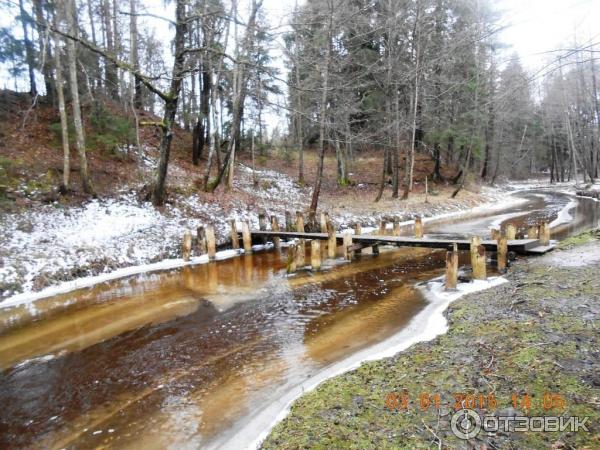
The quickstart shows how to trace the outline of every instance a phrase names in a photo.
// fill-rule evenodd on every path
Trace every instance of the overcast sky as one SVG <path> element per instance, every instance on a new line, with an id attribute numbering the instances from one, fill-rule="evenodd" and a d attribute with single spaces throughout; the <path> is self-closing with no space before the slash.
<path id="1" fill-rule="evenodd" d="M 600 42 L 600 0 L 497 0 L 496 5 L 505 13 L 501 23 L 507 26 L 500 36 L 502 41 L 510 45 L 519 55 L 526 68 L 531 71 L 538 69 L 551 55 L 543 53 L 556 49 L 564 48 L 574 42 L 575 38 L 579 44 L 585 43 Z"/>

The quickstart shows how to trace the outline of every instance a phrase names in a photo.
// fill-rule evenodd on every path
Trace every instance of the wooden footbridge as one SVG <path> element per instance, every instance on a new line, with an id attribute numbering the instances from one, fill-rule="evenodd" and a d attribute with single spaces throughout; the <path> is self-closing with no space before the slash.
<path id="1" fill-rule="evenodd" d="M 383 235 L 363 234 L 359 235 L 351 234 L 352 246 L 351 251 L 378 245 L 387 245 L 401 247 L 415 247 L 453 250 L 455 244 L 458 250 L 470 250 L 471 241 L 466 239 L 442 239 L 430 237 L 417 238 L 413 237 Z M 318 240 L 325 241 L 331 239 L 327 233 L 315 232 L 296 232 L 282 231 L 250 230 L 253 242 L 258 242 L 262 239 L 266 239 L 272 242 L 273 238 L 278 238 L 286 240 Z M 523 238 L 507 240 L 507 250 L 519 254 L 540 254 L 545 253 L 553 249 L 554 245 L 542 245 L 540 239 Z M 498 240 L 482 240 L 481 243 L 487 251 L 497 252 Z M 344 244 L 344 233 L 335 233 L 336 244 Z"/>
<path id="2" fill-rule="evenodd" d="M 456 288 L 458 268 L 458 251 L 470 250 L 473 279 L 486 279 L 486 252 L 496 253 L 496 262 L 499 272 L 504 271 L 511 254 L 542 254 L 552 250 L 554 246 L 550 241 L 550 227 L 546 221 L 529 227 L 526 237 L 517 238 L 517 228 L 512 224 L 506 225 L 502 230 L 492 229 L 491 234 L 492 239 L 484 240 L 476 236 L 466 239 L 446 239 L 424 236 L 422 219 L 418 216 L 412 225 L 414 237 L 402 236 L 400 222 L 394 221 L 390 230 L 384 220 L 380 222 L 379 230 L 373 234 L 363 234 L 361 224 L 356 224 L 353 231 L 338 232 L 326 213 L 321 214 L 320 224 L 315 223 L 314 216 L 310 226 L 305 228 L 304 217 L 300 212 L 296 212 L 296 219 L 293 223 L 290 212 L 286 212 L 285 231 L 279 228 L 277 217 L 271 216 L 271 229 L 267 231 L 267 216 L 259 213 L 259 229 L 251 230 L 248 222 L 242 222 L 242 230 L 238 233 L 236 221 L 232 218 L 230 225 L 231 248 L 240 249 L 240 237 L 245 253 L 251 253 L 253 244 L 272 242 L 276 250 L 281 248 L 281 240 L 290 241 L 287 252 L 288 263 L 287 267 L 288 273 L 293 273 L 299 268 L 307 267 L 306 254 L 306 242 L 310 240 L 310 268 L 318 271 L 321 267 L 321 260 L 324 255 L 332 259 L 336 258 L 338 249 L 341 246 L 345 259 L 351 260 L 356 253 L 361 253 L 363 249 L 371 247 L 373 254 L 379 254 L 379 246 L 414 247 L 447 250 L 446 259 L 446 288 L 452 289 Z M 200 255 L 208 253 L 209 259 L 215 259 L 215 239 L 213 226 L 198 227 L 196 243 Z M 189 259 L 192 249 L 192 234 L 186 231 L 183 242 L 183 259 Z M 308 231 L 315 228 L 319 229 L 320 225 L 320 231 Z M 326 242 L 325 246 L 321 246 L 321 242 Z"/>

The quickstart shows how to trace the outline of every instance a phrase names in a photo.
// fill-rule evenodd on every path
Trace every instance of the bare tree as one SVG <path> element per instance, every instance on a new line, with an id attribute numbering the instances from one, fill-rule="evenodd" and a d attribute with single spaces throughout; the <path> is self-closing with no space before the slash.
<path id="1" fill-rule="evenodd" d="M 247 66 L 249 62 L 251 49 L 254 42 L 257 12 L 262 4 L 262 1 L 253 0 L 249 17 L 241 47 L 236 53 L 240 55 L 236 58 L 234 73 L 233 77 L 234 81 L 233 85 L 234 87 L 232 103 L 232 114 L 230 136 L 226 155 L 218 175 L 214 182 L 208 189 L 212 192 L 217 188 L 227 171 L 231 174 L 228 178 L 228 184 L 230 188 L 233 178 L 233 167 L 235 160 L 235 151 L 240 145 L 239 139 L 242 116 L 242 110 L 246 94 L 248 78 L 247 75 Z"/>
<path id="2" fill-rule="evenodd" d="M 56 88 L 61 128 L 61 137 L 63 152 L 63 179 L 60 188 L 61 192 L 65 193 L 69 190 L 70 172 L 70 153 L 68 129 L 68 122 L 65 103 L 63 83 L 60 41 L 57 34 L 53 32 L 54 48 L 54 62 L 56 78 Z M 57 17 L 60 11 L 55 11 L 53 18 L 54 22 L 54 28 L 59 28 Z"/>
<path id="3" fill-rule="evenodd" d="M 335 9 L 333 0 L 327 0 L 326 5 L 326 15 L 324 22 L 324 34 L 325 38 L 324 49 L 324 58 L 322 62 L 321 71 L 322 82 L 319 121 L 319 158 L 315 184 L 312 195 L 310 207 L 310 212 L 316 212 L 322 183 L 325 151 L 325 138 L 327 118 L 327 107 L 329 84 L 329 74 L 331 63 L 333 24 L 333 17 Z"/>
<path id="4" fill-rule="evenodd" d="M 88 172 L 88 168 L 85 143 L 85 137 L 82 119 L 78 88 L 77 69 L 77 59 L 75 41 L 70 39 L 67 42 L 67 54 L 69 73 L 69 77 L 72 105 L 73 117 L 76 140 L 76 145 L 79 157 L 79 170 L 83 189 L 86 194 L 94 194 L 94 189 Z M 73 36 L 78 36 L 78 30 L 75 24 L 76 11 L 75 4 L 75 0 L 66 0 L 67 6 L 66 16 L 68 32 Z"/>

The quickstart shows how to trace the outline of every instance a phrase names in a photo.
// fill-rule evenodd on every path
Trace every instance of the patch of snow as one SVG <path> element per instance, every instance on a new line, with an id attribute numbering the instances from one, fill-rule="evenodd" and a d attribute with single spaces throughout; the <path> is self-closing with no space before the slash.
<path id="1" fill-rule="evenodd" d="M 42 294 L 28 295 L 49 285 L 55 287 L 44 291 L 43 297 L 90 285 L 94 283 L 139 273 L 143 271 L 168 269 L 181 266 L 181 240 L 185 230 L 196 230 L 207 218 L 214 227 L 218 245 L 229 240 L 229 219 L 235 219 L 239 226 L 247 220 L 252 228 L 258 227 L 257 207 L 235 199 L 230 206 L 225 207 L 216 201 L 203 201 L 199 195 L 177 196 L 174 203 L 160 210 L 145 202 L 140 202 L 132 192 L 123 192 L 115 198 L 91 201 L 81 206 L 64 208 L 59 205 L 45 205 L 37 209 L 3 216 L 0 222 L 0 307 L 22 303 L 24 298 L 41 298 Z M 299 208 L 307 202 L 309 190 L 301 188 L 287 175 L 265 170 L 257 171 L 263 186 L 255 190 L 245 168 L 236 179 L 236 189 L 247 192 L 283 224 L 285 208 Z M 226 253 L 221 253 L 218 258 L 231 257 Z M 56 286 L 62 280 L 68 282 Z"/>
<path id="2" fill-rule="evenodd" d="M 552 221 L 549 225 L 552 228 L 562 224 L 571 222 L 575 218 L 569 212 L 578 205 L 578 201 L 576 199 L 572 199 L 565 207 L 560 210 L 556 219 Z"/>

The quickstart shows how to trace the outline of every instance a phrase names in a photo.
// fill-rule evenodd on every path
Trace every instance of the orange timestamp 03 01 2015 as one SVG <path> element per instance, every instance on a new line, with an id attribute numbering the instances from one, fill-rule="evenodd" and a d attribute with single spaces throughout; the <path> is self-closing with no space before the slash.
<path id="1" fill-rule="evenodd" d="M 522 409 L 528 411 L 533 407 L 541 407 L 544 411 L 563 410 L 567 407 L 565 397 L 561 394 L 546 392 L 539 398 L 526 393 L 513 393 L 500 404 L 494 392 L 486 393 L 469 393 L 459 392 L 451 394 L 451 400 L 447 401 L 440 393 L 422 392 L 413 399 L 406 390 L 398 392 L 389 392 L 385 398 L 385 407 L 390 410 L 408 410 L 412 407 L 425 411 L 431 408 L 438 409 L 442 406 L 442 402 L 447 405 L 452 405 L 454 410 L 466 409 L 477 409 L 494 410 L 500 407 L 511 406 L 516 409 Z"/>

